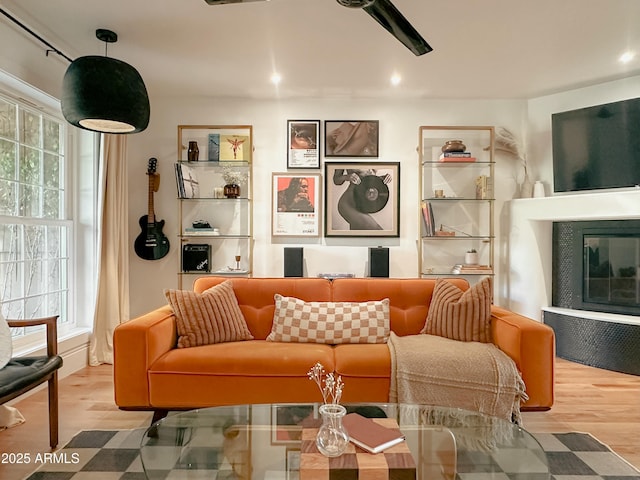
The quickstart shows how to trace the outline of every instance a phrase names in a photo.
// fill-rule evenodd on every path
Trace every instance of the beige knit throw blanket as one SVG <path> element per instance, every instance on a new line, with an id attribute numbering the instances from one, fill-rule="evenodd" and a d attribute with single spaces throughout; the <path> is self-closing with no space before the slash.
<path id="1" fill-rule="evenodd" d="M 392 332 L 388 344 L 391 355 L 391 377 L 390 400 L 400 403 L 452 407 L 480 413 L 486 424 L 504 424 L 504 420 L 521 424 L 520 403 L 528 398 L 525 392 L 525 386 L 513 360 L 491 343 L 463 342 L 427 334 L 413 335 L 399 337 Z M 428 420 L 433 422 L 436 409 L 421 408 L 419 415 L 432 417 Z M 456 418 L 454 426 L 464 425 L 466 421 Z M 476 417 L 466 424 L 479 422 Z M 447 426 L 446 419 L 441 419 L 443 424 Z M 497 417 L 503 421 L 493 421 Z"/>

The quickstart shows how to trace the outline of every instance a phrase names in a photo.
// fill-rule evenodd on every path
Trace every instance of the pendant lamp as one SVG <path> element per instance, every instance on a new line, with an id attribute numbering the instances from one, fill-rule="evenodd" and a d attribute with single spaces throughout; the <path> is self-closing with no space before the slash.
<path id="1" fill-rule="evenodd" d="M 98 39 L 105 42 L 105 56 L 84 56 L 72 61 L 63 78 L 61 104 L 63 116 L 70 124 L 88 130 L 99 132 L 121 134 L 136 133 L 144 130 L 148 126 L 150 113 L 148 94 L 142 78 L 136 69 L 127 63 L 106 56 L 106 44 L 117 42 L 117 34 L 109 30 L 99 29 L 95 33 Z"/>

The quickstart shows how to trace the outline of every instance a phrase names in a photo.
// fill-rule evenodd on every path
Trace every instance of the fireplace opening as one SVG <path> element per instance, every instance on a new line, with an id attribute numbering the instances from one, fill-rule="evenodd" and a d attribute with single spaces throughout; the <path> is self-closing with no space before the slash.
<path id="1" fill-rule="evenodd" d="M 639 284 L 637 272 L 640 261 L 639 256 L 640 238 L 614 235 L 585 234 L 584 239 L 584 275 L 583 292 L 585 302 L 603 305 L 628 306 L 639 306 Z"/>
<path id="2" fill-rule="evenodd" d="M 552 302 L 553 306 L 573 309 L 640 316 L 640 220 L 604 220 L 602 221 L 585 221 L 553 222 L 553 245 Z"/>

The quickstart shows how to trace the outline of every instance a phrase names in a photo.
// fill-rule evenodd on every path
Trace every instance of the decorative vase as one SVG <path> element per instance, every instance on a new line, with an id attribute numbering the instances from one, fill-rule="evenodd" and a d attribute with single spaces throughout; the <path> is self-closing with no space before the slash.
<path id="1" fill-rule="evenodd" d="M 236 184 L 226 184 L 224 187 L 224 193 L 225 197 L 230 198 L 238 198 L 240 195 L 240 186 Z"/>
<path id="2" fill-rule="evenodd" d="M 445 142 L 441 149 L 443 153 L 460 152 L 465 152 L 466 148 L 465 144 L 460 140 L 451 140 Z"/>
<path id="3" fill-rule="evenodd" d="M 199 157 L 199 150 L 198 145 L 196 141 L 189 141 L 187 153 L 187 158 L 189 162 L 191 162 L 198 161 Z"/>
<path id="4" fill-rule="evenodd" d="M 538 198 L 545 197 L 545 190 L 544 185 L 540 180 L 536 181 L 533 187 L 533 196 L 534 198 Z"/>
<path id="5" fill-rule="evenodd" d="M 525 175 L 523 181 L 523 182 L 520 187 L 520 198 L 532 198 L 533 194 L 533 184 L 528 176 L 528 175 L 525 171 Z"/>
<path id="6" fill-rule="evenodd" d="M 316 445 L 320 453 L 328 457 L 339 457 L 346 449 L 349 442 L 349 437 L 343 425 L 342 420 L 346 413 L 346 408 L 338 404 L 324 404 L 319 407 L 319 412 L 322 418 L 322 424 L 317 434 L 316 441 Z"/>

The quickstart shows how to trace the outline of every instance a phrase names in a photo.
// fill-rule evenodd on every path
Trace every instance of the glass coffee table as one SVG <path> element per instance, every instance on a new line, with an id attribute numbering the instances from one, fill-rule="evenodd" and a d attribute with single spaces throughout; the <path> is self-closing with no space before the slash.
<path id="1" fill-rule="evenodd" d="M 217 407 L 174 413 L 152 425 L 142 439 L 140 454 L 147 479 L 288 480 L 304 480 L 311 478 L 306 470 L 300 471 L 301 446 L 303 428 L 318 424 L 318 404 L 272 404 Z M 406 437 L 406 444 L 416 464 L 416 480 L 449 480 L 465 478 L 465 474 L 482 474 L 482 480 L 516 477 L 520 480 L 550 480 L 546 455 L 534 437 L 521 427 L 500 419 L 483 417 L 476 413 L 452 408 L 401 404 L 345 404 L 348 411 L 357 411 L 365 416 L 394 418 Z"/>

